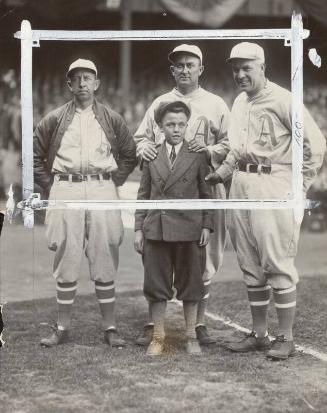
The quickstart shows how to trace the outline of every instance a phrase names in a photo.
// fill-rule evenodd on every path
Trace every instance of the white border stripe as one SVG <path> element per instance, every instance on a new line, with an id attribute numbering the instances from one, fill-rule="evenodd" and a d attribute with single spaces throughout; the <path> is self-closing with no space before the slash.
<path id="1" fill-rule="evenodd" d="M 243 327 L 236 323 L 228 319 L 210 312 L 206 311 L 205 314 L 209 319 L 220 322 L 224 324 L 229 326 L 234 329 L 245 333 L 251 333 L 251 330 L 248 329 Z M 325 362 L 327 362 L 327 354 L 325 353 L 320 352 L 307 346 L 305 346 L 295 345 L 296 350 L 314 357 Z M 172 300 L 173 303 L 182 306 L 182 302 L 180 302 L 176 300 Z M 269 336 L 270 340 L 274 339 L 274 337 L 273 336 Z"/>
<path id="2" fill-rule="evenodd" d="M 57 285 L 56 287 L 57 291 L 66 292 L 73 291 L 77 290 L 77 284 L 76 286 L 64 288 Z"/>
<path id="3" fill-rule="evenodd" d="M 259 287 L 247 287 L 247 291 L 252 292 L 262 291 L 266 291 L 271 289 L 271 286 L 269 285 L 265 285 L 267 286 Z"/>
<path id="4" fill-rule="evenodd" d="M 269 304 L 270 300 L 268 299 L 269 300 L 261 301 L 250 301 L 250 306 L 265 306 Z"/>
<path id="5" fill-rule="evenodd" d="M 57 299 L 57 303 L 59 304 L 70 305 L 74 303 L 74 302 L 73 298 L 72 300 L 67 300 Z"/>
<path id="6" fill-rule="evenodd" d="M 95 285 L 95 289 L 98 290 L 111 290 L 115 288 L 115 285 L 114 284 L 107 286 L 103 286 Z"/>
<path id="7" fill-rule="evenodd" d="M 288 308 L 295 307 L 296 305 L 296 301 L 292 301 L 294 302 L 286 303 L 276 303 L 275 301 L 275 307 L 278 308 Z"/>
<path id="8" fill-rule="evenodd" d="M 102 304 L 114 302 L 115 301 L 115 297 L 111 297 L 113 298 L 102 299 L 98 299 L 98 302 Z"/>
<path id="9" fill-rule="evenodd" d="M 296 286 L 293 286 L 289 288 L 284 290 L 275 290 L 274 288 L 274 294 L 276 294 L 280 295 L 290 293 L 294 291 L 296 291 Z"/>

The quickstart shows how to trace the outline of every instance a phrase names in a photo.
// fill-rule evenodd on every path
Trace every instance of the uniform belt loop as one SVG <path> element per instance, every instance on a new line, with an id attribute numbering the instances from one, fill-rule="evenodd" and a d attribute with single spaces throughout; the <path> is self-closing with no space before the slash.
<path id="1" fill-rule="evenodd" d="M 91 175 L 86 175 L 86 179 L 88 183 L 91 181 Z M 83 178 L 82 177 L 82 179 L 83 179 Z"/>
<path id="2" fill-rule="evenodd" d="M 103 186 L 104 184 L 103 175 L 102 174 L 98 174 L 100 183 L 100 186 Z"/>
<path id="3" fill-rule="evenodd" d="M 249 173 L 250 173 L 250 168 L 251 164 L 247 163 L 249 164 L 246 164 L 246 172 Z"/>
<path id="4" fill-rule="evenodd" d="M 261 163 L 259 164 L 258 165 L 257 169 L 258 175 L 260 175 L 262 174 L 262 169 L 263 165 Z"/>
<path id="5" fill-rule="evenodd" d="M 69 182 L 69 186 L 72 186 L 72 176 L 70 173 L 68 176 Z"/>

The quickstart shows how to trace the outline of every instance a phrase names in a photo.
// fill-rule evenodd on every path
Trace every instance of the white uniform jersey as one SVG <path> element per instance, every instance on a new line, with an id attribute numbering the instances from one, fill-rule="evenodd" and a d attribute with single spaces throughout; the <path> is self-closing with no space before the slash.
<path id="1" fill-rule="evenodd" d="M 154 112 L 160 102 L 167 102 L 179 100 L 184 102 L 190 106 L 191 110 L 191 116 L 188 122 L 186 137 L 187 142 L 193 139 L 204 141 L 208 145 L 211 156 L 211 163 L 216 168 L 225 158 L 229 150 L 229 146 L 227 136 L 227 131 L 230 112 L 223 99 L 199 87 L 198 89 L 186 95 L 182 94 L 175 88 L 171 91 L 156 98 L 148 109 L 140 125 L 135 134 L 134 138 L 137 145 L 137 153 L 142 155 L 142 145 L 146 137 L 154 141 L 159 144 L 163 143 L 164 137 L 159 127 L 154 120 Z M 211 124 L 219 131 L 216 137 L 210 129 Z"/>
<path id="2" fill-rule="evenodd" d="M 231 151 L 223 165 L 216 171 L 224 179 L 228 178 L 233 172 L 236 160 L 247 163 L 288 166 L 291 170 L 292 160 L 292 94 L 287 90 L 272 82 L 267 81 L 266 87 L 251 98 L 244 91 L 236 98 L 231 111 L 231 121 L 228 133 Z M 322 163 L 325 149 L 325 140 L 321 132 L 308 111 L 304 107 L 304 162 L 303 166 L 304 180 L 304 188 L 308 189 L 316 175 Z"/>

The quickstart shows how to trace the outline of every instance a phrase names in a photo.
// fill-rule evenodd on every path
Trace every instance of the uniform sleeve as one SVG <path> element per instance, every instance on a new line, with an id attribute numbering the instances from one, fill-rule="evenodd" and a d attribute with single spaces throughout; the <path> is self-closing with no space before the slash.
<path id="1" fill-rule="evenodd" d="M 142 174 L 139 188 L 137 196 L 138 201 L 139 200 L 149 200 L 151 195 L 151 177 L 149 168 L 149 164 L 146 160 L 143 165 Z M 145 218 L 147 214 L 147 210 L 137 209 L 135 212 L 135 231 L 144 229 L 143 228 L 143 223 Z"/>
<path id="2" fill-rule="evenodd" d="M 149 140 L 155 141 L 154 132 L 153 134 L 154 126 L 154 104 L 153 102 L 149 108 L 148 108 L 142 121 L 134 135 L 134 141 L 136 145 L 136 150 L 137 156 L 143 156 L 144 149 L 147 145 Z"/>
<path id="3" fill-rule="evenodd" d="M 118 170 L 112 173 L 114 183 L 118 186 L 121 186 L 126 180 L 128 176 L 134 169 L 138 162 L 136 155 L 136 148 L 135 143 L 131 134 L 124 120 L 120 116 L 115 119 L 114 128 L 115 133 L 117 138 L 118 150 L 118 155 L 117 162 Z"/>
<path id="4" fill-rule="evenodd" d="M 230 112 L 225 102 L 222 102 L 222 108 L 219 120 L 219 128 L 214 131 L 215 135 L 215 145 L 209 145 L 208 148 L 210 156 L 210 160 L 212 165 L 215 169 L 223 162 L 227 155 L 230 149 L 227 132 L 229 124 L 230 116 Z"/>
<path id="5" fill-rule="evenodd" d="M 237 159 L 235 154 L 233 150 L 231 150 L 228 154 L 222 165 L 216 170 L 216 172 L 221 178 L 224 183 L 230 180 L 232 176 L 236 166 Z"/>
<path id="6" fill-rule="evenodd" d="M 209 169 L 206 158 L 207 157 L 203 156 L 200 164 L 198 177 L 199 193 L 200 199 L 212 199 L 212 189 L 210 185 L 205 182 L 205 176 L 209 173 Z M 203 222 L 202 227 L 210 230 L 210 232 L 213 232 L 214 228 L 213 220 L 214 218 L 213 214 L 214 210 L 202 210 L 203 218 Z"/>
<path id="7" fill-rule="evenodd" d="M 50 123 L 48 117 L 42 119 L 36 127 L 33 134 L 33 148 L 34 170 L 34 177 L 35 187 L 37 192 L 42 192 L 46 197 L 49 193 L 52 183 L 52 177 L 51 173 L 48 169 L 47 163 L 46 163 L 49 151 L 49 146 L 52 133 L 50 129 Z"/>
<path id="8" fill-rule="evenodd" d="M 303 136 L 303 190 L 306 192 L 312 184 L 318 173 L 318 172 L 322 165 L 326 148 L 326 141 L 315 121 L 313 119 L 306 107 L 303 107 L 303 121 L 304 125 Z M 288 107 L 286 122 L 290 130 L 292 131 L 292 114 L 291 101 Z"/>
<path id="9" fill-rule="evenodd" d="M 304 108 L 303 116 L 304 120 L 303 153 L 303 181 L 304 190 L 307 191 L 313 182 L 317 175 L 322 165 L 326 148 L 326 141 L 319 128 L 306 108 Z"/>

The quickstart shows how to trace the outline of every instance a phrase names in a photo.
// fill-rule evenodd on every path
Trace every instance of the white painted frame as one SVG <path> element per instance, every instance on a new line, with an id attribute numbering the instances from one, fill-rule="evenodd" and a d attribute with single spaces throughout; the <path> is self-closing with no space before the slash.
<path id="1" fill-rule="evenodd" d="M 40 41 L 59 41 L 116 41 L 131 40 L 135 41 L 154 40 L 237 39 L 277 39 L 284 40 L 286 46 L 291 46 L 292 115 L 292 154 L 293 198 L 277 200 L 266 199 L 254 200 L 237 199 L 227 200 L 156 200 L 149 201 L 129 200 L 79 201 L 49 201 L 49 207 L 56 208 L 129 209 L 295 209 L 301 215 L 304 206 L 303 195 L 303 177 L 302 173 L 303 161 L 303 40 L 309 36 L 309 31 L 303 29 L 302 16 L 293 12 L 291 28 L 283 29 L 214 30 L 162 30 L 154 31 L 150 30 L 114 31 L 68 31 L 32 30 L 29 21 L 23 21 L 19 32 L 15 33 L 14 37 L 21 40 L 21 88 L 22 128 L 23 200 L 28 199 L 33 193 L 33 112 L 32 89 L 32 47 L 40 47 Z M 33 227 L 33 208 L 24 220 L 26 226 Z"/>

